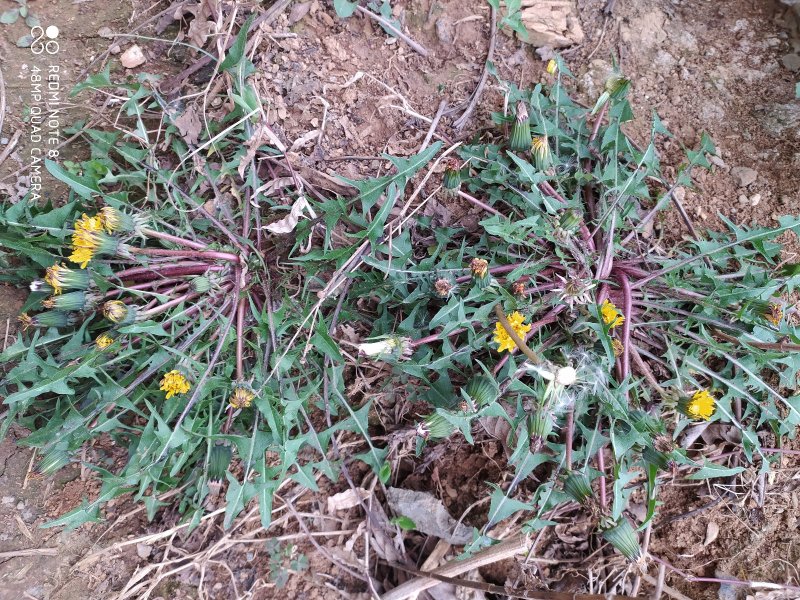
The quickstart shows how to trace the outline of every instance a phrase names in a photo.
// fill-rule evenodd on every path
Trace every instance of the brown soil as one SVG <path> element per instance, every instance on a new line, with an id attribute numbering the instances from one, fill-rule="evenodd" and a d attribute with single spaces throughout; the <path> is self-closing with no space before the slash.
<path id="1" fill-rule="evenodd" d="M 593 100 L 615 55 L 634 83 L 632 100 L 638 119 L 627 128 L 635 139 L 647 140 L 649 111 L 656 110 L 676 137 L 659 148 L 670 173 L 680 162 L 680 145 L 695 146 L 702 131 L 708 131 L 721 151 L 712 173 L 698 173 L 697 189 L 685 191 L 685 203 L 700 226 L 719 228 L 718 212 L 738 223 L 774 224 L 776 217 L 796 211 L 800 197 L 800 180 L 792 175 L 800 166 L 800 104 L 793 98 L 796 78 L 780 61 L 792 48 L 783 7 L 773 0 L 618 0 L 612 17 L 602 15 L 605 0 L 577 0 L 586 40 L 564 55 L 576 76 L 575 93 L 581 100 Z M 411 37 L 430 51 L 427 59 L 387 35 L 371 20 L 357 16 L 342 22 L 325 1 L 307 2 L 308 12 L 289 10 L 266 29 L 256 58 L 258 87 L 272 126 L 288 147 L 303 138 L 292 150 L 299 163 L 353 178 L 376 173 L 387 166 L 378 154 L 410 155 L 417 150 L 442 99 L 455 107 L 467 100 L 480 76 L 488 42 L 488 4 L 478 0 L 397 0 L 391 4 Z M 70 534 L 37 526 L 97 492 L 95 480 L 75 466 L 47 479 L 30 474 L 31 452 L 9 441 L 0 444 L 0 553 L 32 548 L 33 554 L 0 559 L 0 598 L 109 598 L 137 567 L 153 563 L 147 550 L 128 547 L 113 558 L 75 564 L 107 529 L 107 524 L 87 525 Z M 796 461 L 786 460 L 774 477 L 761 482 L 752 468 L 720 503 L 683 518 L 672 520 L 717 498 L 721 490 L 675 483 L 664 487 L 650 550 L 697 577 L 723 573 L 736 577 L 798 584 Z M 439 450 L 441 457 L 426 467 L 410 469 L 394 485 L 433 492 L 457 519 L 469 505 L 486 498 L 490 483 L 501 484 L 506 459 L 494 440 L 484 437 L 472 452 L 460 442 Z M 365 598 L 363 584 L 341 577 L 313 545 L 302 541 L 297 550 L 309 556 L 310 568 L 292 575 L 283 590 L 269 582 L 269 555 L 262 546 L 242 544 L 218 556 L 238 574 L 237 590 L 252 588 L 256 598 L 328 598 L 338 589 Z M 43 24 L 57 23 L 64 38 L 65 89 L 76 82 L 78 73 L 111 43 L 96 33 L 103 26 L 126 31 L 145 17 L 127 24 L 128 2 L 58 2 L 30 2 Z M 28 91 L 26 68 L 31 54 L 14 46 L 24 26 L 0 26 L 0 43 L 9 109 L 1 137 L 10 138 L 17 129 L 26 130 L 21 115 Z M 544 80 L 543 62 L 526 44 L 500 33 L 494 61 L 502 77 L 523 87 Z M 521 572 L 512 565 L 497 565 L 481 573 L 488 581 L 560 579 L 562 589 L 576 589 L 585 582 L 586 564 Z M 578 522 L 545 538 L 543 556 L 571 559 L 594 552 L 596 542 Z M 0 190 L 13 199 L 30 184 L 25 174 L 7 176 L 26 164 L 28 145 L 24 134 L 16 151 L 0 168 Z M 138 513 L 105 534 L 99 546 L 176 524 L 177 516 L 169 510 L 148 526 Z M 161 597 L 196 598 L 200 572 L 189 569 L 156 588 Z M 502 87 L 491 78 L 468 130 L 489 124 L 489 112 L 503 109 Z M 228 572 L 215 566 L 206 573 L 203 586 L 213 598 L 234 598 Z M 145 46 L 148 62 L 137 71 L 172 72 L 186 65 L 167 65 L 165 44 Z M 718 598 L 718 585 L 689 583 L 673 575 L 666 582 L 694 598 Z M 24 295 L 0 286 L 0 326 L 16 313 Z M 174 543 L 193 552 L 223 534 L 209 525 L 202 538 L 189 536 Z M 328 552 L 337 552 L 350 541 L 356 554 L 363 556 L 360 537 L 347 535 L 320 542 Z M 735 176 L 737 166 L 757 170 L 755 181 L 740 187 Z M 104 516 L 112 520 L 134 508 L 121 498 Z M 364 516 L 357 507 L 345 515 L 341 528 L 358 526 Z M 683 231 L 680 221 L 668 214 L 660 225 L 666 232 Z M 444 118 L 438 132 L 451 137 L 454 113 Z M 302 507 L 310 513 L 325 511 L 322 497 Z M 408 549 L 425 556 L 432 546 L 423 539 Z M 711 522 L 719 527 L 719 536 L 705 544 Z M 467 522 L 486 513 L 486 502 L 473 511 Z M 466 212 L 450 206 L 454 220 L 467 218 Z M 10 0 L 0 0 L 0 10 L 12 7 Z M 346 489 L 328 484 L 331 494 Z M 275 533 L 296 534 L 290 526 Z"/>

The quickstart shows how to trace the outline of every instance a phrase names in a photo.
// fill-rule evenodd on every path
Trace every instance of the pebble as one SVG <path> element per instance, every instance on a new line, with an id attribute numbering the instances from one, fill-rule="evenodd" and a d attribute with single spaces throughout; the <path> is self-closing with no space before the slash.
<path id="1" fill-rule="evenodd" d="M 147 559 L 150 555 L 152 551 L 152 546 L 141 543 L 138 543 L 136 546 L 137 555 L 142 559 Z"/>
<path id="2" fill-rule="evenodd" d="M 3 496 L 1 500 L 2 504 L 7 505 L 15 504 L 14 503 L 16 499 L 12 496 Z"/>
<path id="3" fill-rule="evenodd" d="M 107 39 L 111 39 L 115 36 L 111 28 L 106 26 L 107 27 L 102 27 L 97 31 L 97 35 L 103 38 Z"/>
<path id="4" fill-rule="evenodd" d="M 757 206 L 760 203 L 761 199 L 761 194 L 757 193 L 750 198 L 750 205 L 753 207 Z"/>
<path id="5" fill-rule="evenodd" d="M 727 167 L 726 163 L 718 156 L 714 155 L 710 155 L 709 158 L 710 162 L 715 165 L 722 169 L 726 169 Z"/>
<path id="6" fill-rule="evenodd" d="M 743 204 L 747 204 L 749 203 L 749 199 L 748 198 L 745 194 L 741 194 L 738 198 L 739 203 Z"/>
<path id="7" fill-rule="evenodd" d="M 800 70 L 800 55 L 795 53 L 790 53 L 785 55 L 780 59 L 785 68 L 792 71 L 796 71 Z"/>
<path id="8" fill-rule="evenodd" d="M 141 49 L 137 44 L 130 47 L 121 55 L 120 60 L 123 66 L 128 69 L 135 68 L 145 63 L 146 59 Z"/>
<path id="9" fill-rule="evenodd" d="M 21 511 L 25 508 L 25 504 L 24 501 L 21 501 L 17 503 L 16 508 L 17 510 Z"/>
<path id="10" fill-rule="evenodd" d="M 110 54 L 115 55 L 119 54 L 121 51 L 121 47 L 117 44 L 113 44 L 109 49 Z"/>
<path id="11" fill-rule="evenodd" d="M 748 167 L 737 166 L 737 167 L 732 168 L 731 173 L 735 179 L 739 187 L 746 187 L 755 182 L 758 176 L 758 172 L 755 170 Z"/>

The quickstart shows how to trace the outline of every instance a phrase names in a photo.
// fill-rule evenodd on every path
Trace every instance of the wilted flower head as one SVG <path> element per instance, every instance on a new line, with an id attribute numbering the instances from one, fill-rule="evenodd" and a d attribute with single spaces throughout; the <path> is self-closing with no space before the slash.
<path id="1" fill-rule="evenodd" d="M 70 326 L 75 323 L 75 318 L 65 312 L 57 311 L 45 311 L 32 316 L 26 313 L 22 313 L 18 318 L 24 331 L 30 327 L 54 327 L 58 328 Z"/>
<path id="2" fill-rule="evenodd" d="M 235 409 L 246 408 L 250 407 L 255 397 L 255 394 L 251 387 L 241 382 L 234 386 L 229 402 L 230 406 Z"/>
<path id="3" fill-rule="evenodd" d="M 408 360 L 413 353 L 413 348 L 410 338 L 398 336 L 393 336 L 374 342 L 366 342 L 358 344 L 358 350 L 360 355 L 380 360 Z"/>
<path id="4" fill-rule="evenodd" d="M 166 400 L 177 394 L 182 394 L 188 392 L 191 387 L 185 376 L 179 370 L 172 370 L 164 375 L 164 376 L 160 382 L 160 390 L 166 392 Z"/>
<path id="5" fill-rule="evenodd" d="M 521 297 L 525 295 L 525 289 L 526 291 L 525 283 L 520 281 L 512 283 L 512 293 L 516 296 Z"/>
<path id="6" fill-rule="evenodd" d="M 88 272 L 80 270 L 71 269 L 61 264 L 56 264 L 46 269 L 45 282 L 53 288 L 55 294 L 61 294 L 63 289 L 80 289 L 84 290 L 88 288 L 90 284 L 90 278 Z"/>
<path id="7" fill-rule="evenodd" d="M 784 314 L 780 303 L 774 302 L 770 302 L 764 316 L 771 324 L 778 327 L 783 318 Z"/>
<path id="8" fill-rule="evenodd" d="M 483 279 L 487 276 L 489 267 L 489 263 L 484 259 L 475 257 L 470 263 L 470 268 L 473 276 L 479 279 Z"/>
<path id="9" fill-rule="evenodd" d="M 529 117 L 527 108 L 524 102 L 521 101 L 517 103 L 515 120 L 511 129 L 511 136 L 509 144 L 511 151 L 522 152 L 528 151 L 531 147 L 531 134 Z"/>
<path id="10" fill-rule="evenodd" d="M 495 326 L 494 342 L 498 344 L 497 352 L 501 352 L 506 351 L 513 352 L 517 350 L 517 346 L 503 325 L 498 321 Z M 519 311 L 515 311 L 508 316 L 508 321 L 516 335 L 524 340 L 526 334 L 531 330 L 532 325 L 524 323 L 525 317 Z"/>
<path id="11" fill-rule="evenodd" d="M 439 297 L 444 298 L 448 297 L 454 289 L 454 285 L 449 279 L 445 278 L 440 278 L 435 281 L 434 286 L 436 293 Z"/>
<path id="12" fill-rule="evenodd" d="M 42 301 L 42 305 L 46 308 L 51 309 L 58 309 L 68 311 L 80 311 L 87 310 L 93 307 L 97 301 L 97 297 L 84 291 L 79 290 L 58 295 L 55 295 Z"/>
<path id="13" fill-rule="evenodd" d="M 591 302 L 592 298 L 590 292 L 595 287 L 595 283 L 591 281 L 584 281 L 576 277 L 566 277 L 556 274 L 555 276 L 560 280 L 561 285 L 553 290 L 555 293 L 559 294 L 559 300 L 564 303 L 572 310 L 577 305 L 585 305 Z"/>

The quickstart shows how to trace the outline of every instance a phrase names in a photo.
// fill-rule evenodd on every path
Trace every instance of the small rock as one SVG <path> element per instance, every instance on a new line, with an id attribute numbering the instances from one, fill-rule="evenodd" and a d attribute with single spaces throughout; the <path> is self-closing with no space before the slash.
<path id="1" fill-rule="evenodd" d="M 16 509 L 20 511 L 24 510 L 25 506 L 25 505 L 24 501 L 17 502 Z"/>
<path id="2" fill-rule="evenodd" d="M 11 496 L 3 496 L 1 501 L 3 505 L 11 505 L 15 503 L 15 497 Z"/>
<path id="3" fill-rule="evenodd" d="M 673 193 L 674 198 L 679 202 L 683 202 L 685 198 L 686 193 L 685 188 L 681 187 L 676 187 Z"/>
<path id="4" fill-rule="evenodd" d="M 746 187 L 755 182 L 758 176 L 758 172 L 756 170 L 746 167 L 732 167 L 731 173 L 735 179 L 739 187 Z"/>
<path id="5" fill-rule="evenodd" d="M 738 198 L 739 203 L 744 205 L 749 203 L 749 199 L 748 198 L 745 194 L 741 194 Z"/>
<path id="6" fill-rule="evenodd" d="M 726 163 L 719 156 L 713 155 L 709 155 L 709 159 L 711 163 L 717 166 L 722 169 L 726 169 L 727 167 Z"/>
<path id="7" fill-rule="evenodd" d="M 123 66 L 128 69 L 133 69 L 145 63 L 146 59 L 141 49 L 137 44 L 130 47 L 121 55 L 120 60 Z"/>
<path id="8" fill-rule="evenodd" d="M 150 555 L 152 551 L 152 546 L 142 543 L 138 543 L 136 546 L 137 555 L 142 559 L 147 559 Z"/>
<path id="9" fill-rule="evenodd" d="M 108 39 L 112 39 L 114 36 L 114 34 L 110 27 L 104 26 L 106 27 L 102 27 L 97 31 L 97 35 L 103 38 Z"/>
<path id="10" fill-rule="evenodd" d="M 750 205 L 753 207 L 757 206 L 760 203 L 761 199 L 761 194 L 757 193 L 750 198 Z"/>
<path id="11" fill-rule="evenodd" d="M 792 71 L 796 71 L 800 70 L 800 55 L 795 53 L 785 54 L 781 59 L 782 64 L 785 68 Z"/>
<path id="12" fill-rule="evenodd" d="M 115 55 L 119 54 L 121 51 L 121 47 L 117 44 L 113 44 L 109 49 L 110 54 Z"/>
<path id="13" fill-rule="evenodd" d="M 441 17 L 435 22 L 437 36 L 440 42 L 445 45 L 451 45 L 453 42 L 453 32 L 452 34 L 453 25 L 449 18 Z"/>

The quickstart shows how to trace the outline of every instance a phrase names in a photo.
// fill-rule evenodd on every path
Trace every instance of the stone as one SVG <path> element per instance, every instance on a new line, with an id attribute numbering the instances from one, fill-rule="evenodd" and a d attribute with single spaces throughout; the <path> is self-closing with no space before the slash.
<path id="1" fill-rule="evenodd" d="M 758 172 L 752 168 L 746 167 L 738 166 L 731 169 L 731 173 L 739 187 L 746 187 L 755 182 L 758 176 Z"/>
<path id="2" fill-rule="evenodd" d="M 97 35 L 103 38 L 107 39 L 111 39 L 114 37 L 114 33 L 110 27 L 105 26 L 101 28 L 97 31 Z"/>
<path id="3" fill-rule="evenodd" d="M 580 22 L 576 0 L 522 0 L 520 17 L 528 33 L 528 39 L 522 40 L 536 47 L 549 46 L 553 48 L 560 48 L 582 43 L 584 39 L 584 33 Z"/>
<path id="4" fill-rule="evenodd" d="M 749 201 L 748 197 L 744 194 L 740 194 L 738 198 L 739 203 L 744 205 L 749 203 Z"/>
<path id="5" fill-rule="evenodd" d="M 453 42 L 453 25 L 450 19 L 446 17 L 441 17 L 435 22 L 436 33 L 438 38 L 441 43 L 450 46 Z"/>
<path id="6" fill-rule="evenodd" d="M 793 71 L 800 71 L 800 54 L 794 53 L 790 53 L 785 55 L 781 58 L 781 62 L 786 69 Z"/>
<path id="7" fill-rule="evenodd" d="M 136 551 L 138 556 L 142 559 L 147 559 L 151 554 L 152 550 L 152 546 L 145 544 L 139 542 L 136 546 Z"/>
<path id="8" fill-rule="evenodd" d="M 757 193 L 750 198 L 750 205 L 753 207 L 757 206 L 760 203 L 761 199 L 761 194 Z"/>
<path id="9" fill-rule="evenodd" d="M 16 500 L 14 496 L 3 496 L 1 502 L 5 505 L 10 505 L 14 504 Z"/>
<path id="10" fill-rule="evenodd" d="M 138 45 L 131 46 L 121 55 L 120 60 L 123 66 L 128 69 L 133 69 L 145 63 L 146 59 L 142 50 Z"/>

